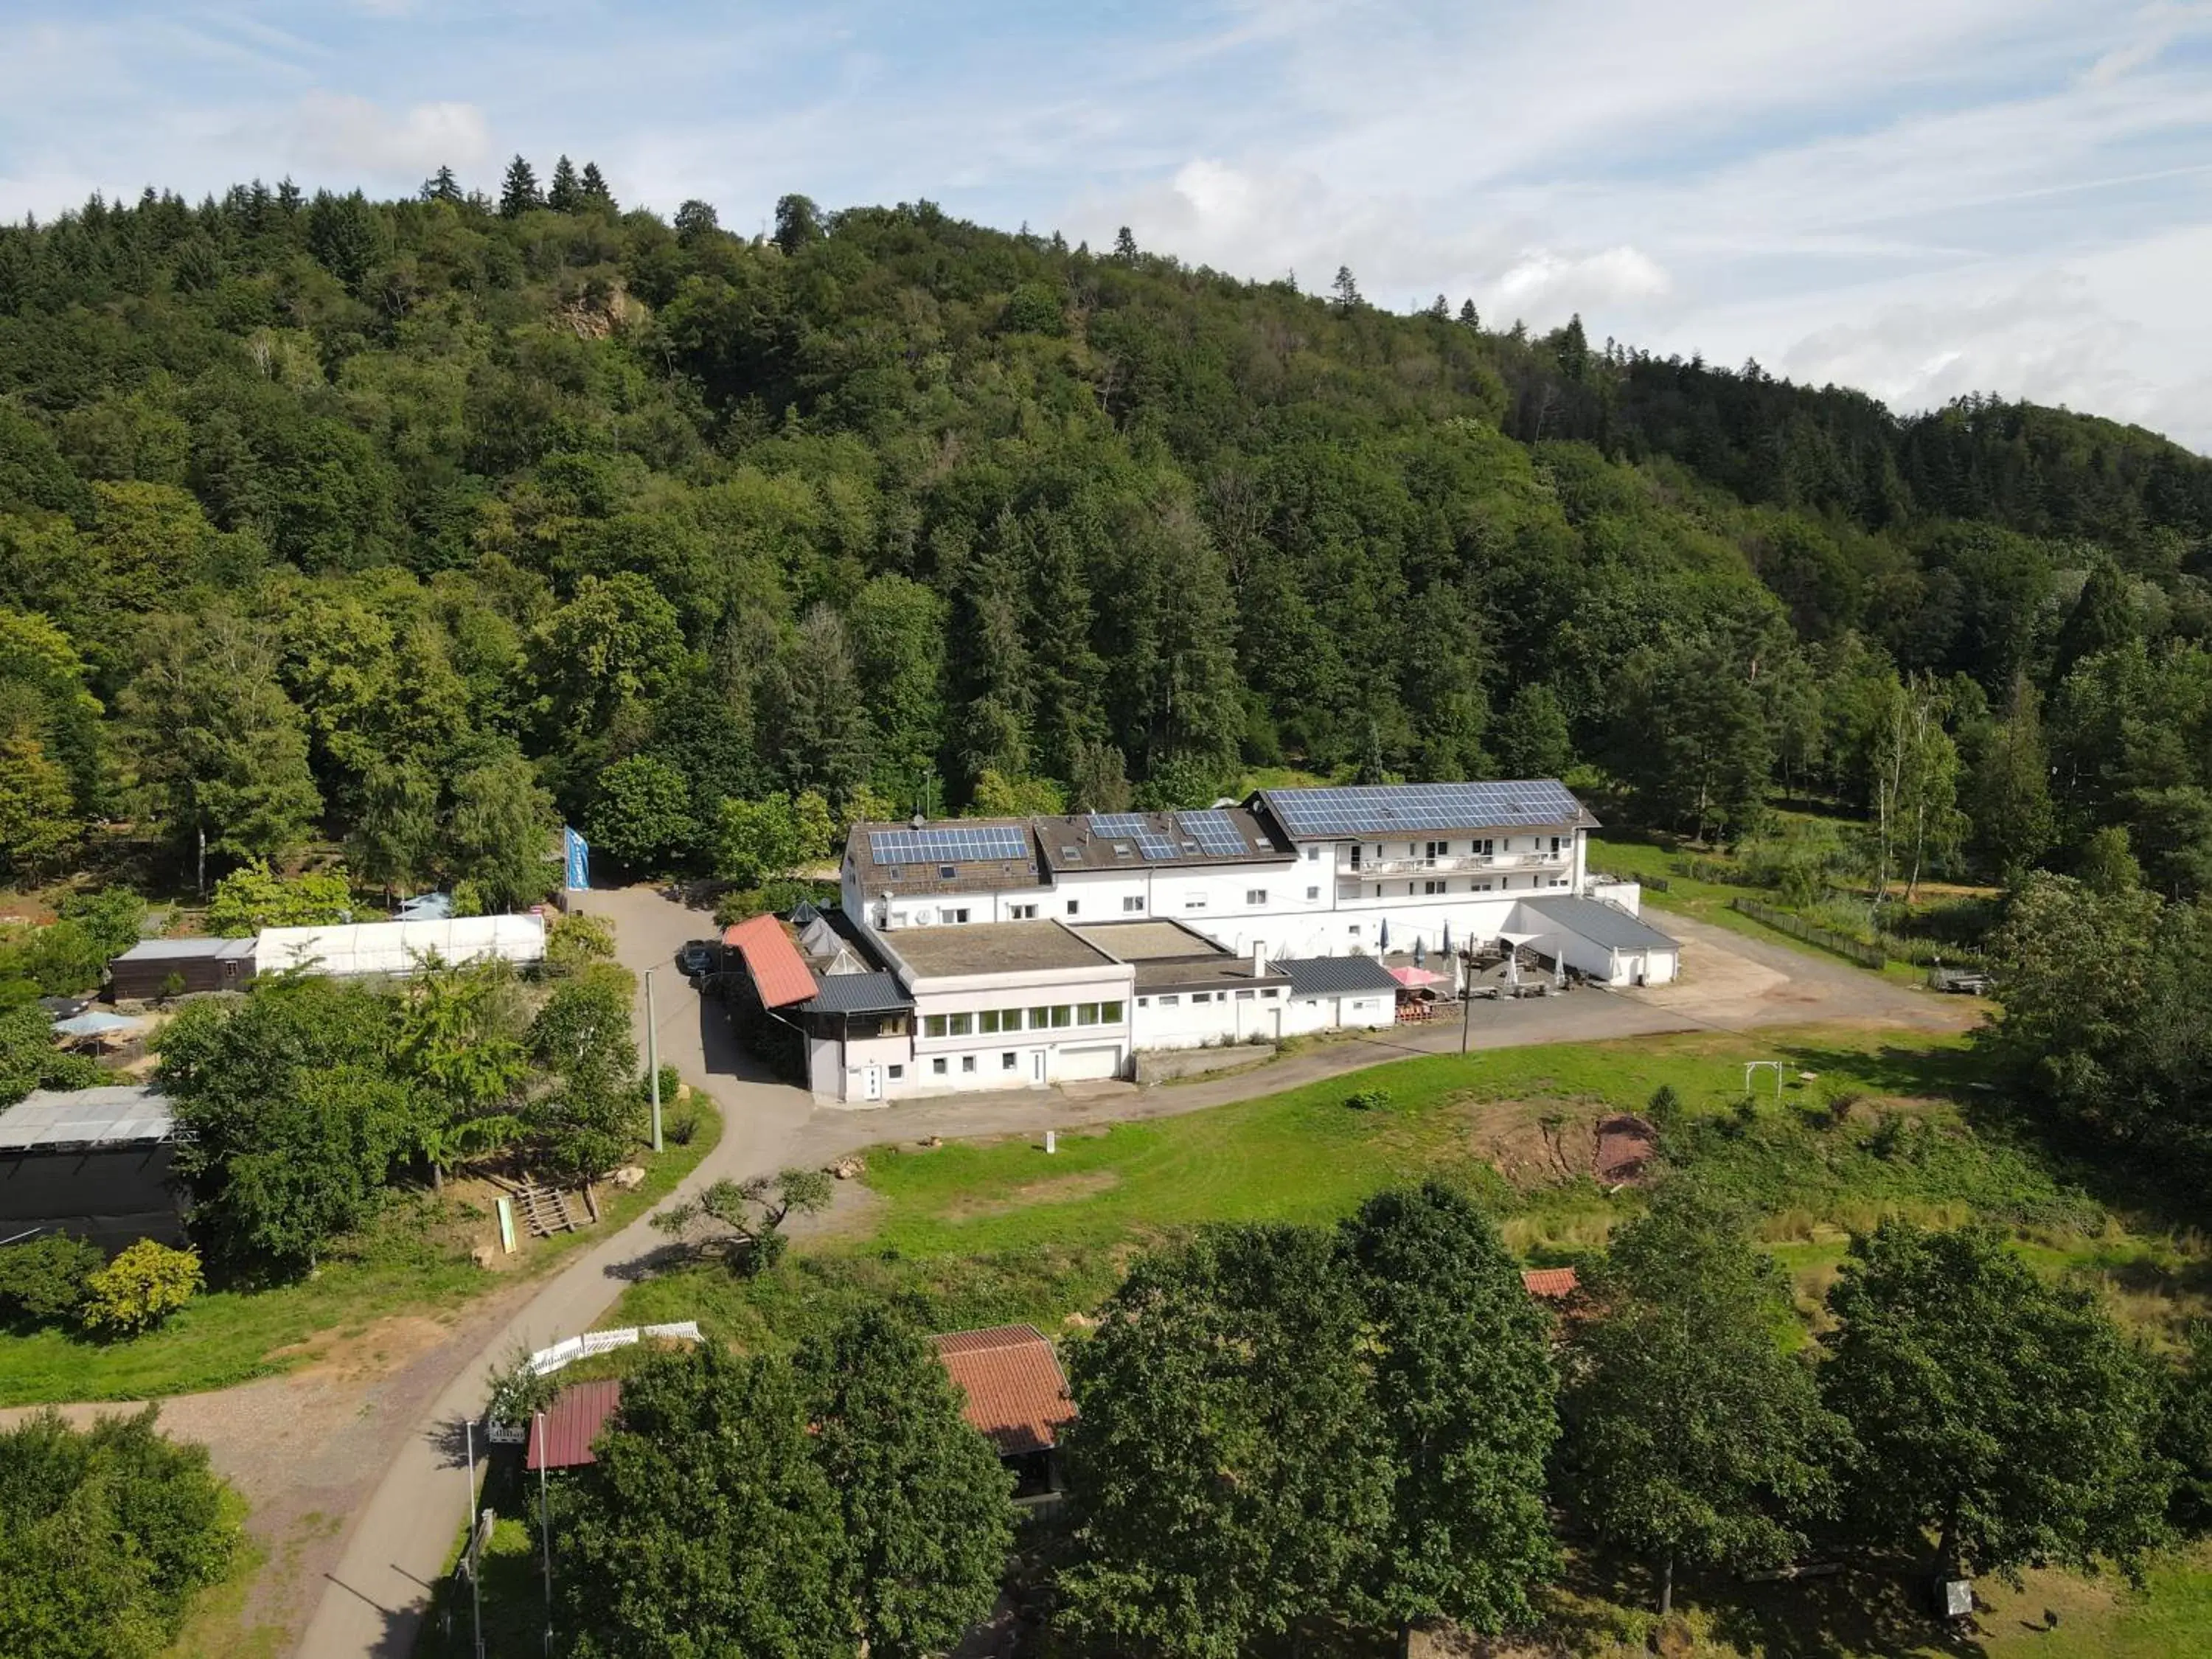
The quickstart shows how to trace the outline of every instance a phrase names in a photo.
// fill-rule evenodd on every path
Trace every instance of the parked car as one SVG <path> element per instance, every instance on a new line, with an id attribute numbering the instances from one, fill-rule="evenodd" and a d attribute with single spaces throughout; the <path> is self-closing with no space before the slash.
<path id="1" fill-rule="evenodd" d="M 676 965 L 687 977 L 696 981 L 716 971 L 720 965 L 720 948 L 717 941 L 693 940 L 684 945 L 676 954 Z"/>

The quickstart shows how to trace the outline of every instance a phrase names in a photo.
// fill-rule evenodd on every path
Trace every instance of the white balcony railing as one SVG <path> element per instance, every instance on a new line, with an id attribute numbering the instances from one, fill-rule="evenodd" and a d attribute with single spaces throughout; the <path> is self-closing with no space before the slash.
<path id="1" fill-rule="evenodd" d="M 1571 865 L 1573 855 L 1570 848 L 1550 851 L 1367 860 L 1358 865 L 1341 867 L 1339 874 L 1346 879 L 1374 879 L 1424 874 L 1480 873 L 1543 868 L 1563 868 Z"/>

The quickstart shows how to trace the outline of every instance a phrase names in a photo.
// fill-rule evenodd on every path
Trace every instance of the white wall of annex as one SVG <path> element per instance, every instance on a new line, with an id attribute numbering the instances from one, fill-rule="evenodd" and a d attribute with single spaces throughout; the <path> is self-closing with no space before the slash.
<path id="1" fill-rule="evenodd" d="M 1194 1002 L 1194 992 L 1141 994 L 1132 1017 L 1133 1043 L 1136 1049 L 1183 1048 L 1249 1041 L 1255 1036 L 1271 1040 L 1291 1033 L 1285 1027 L 1284 1011 L 1289 998 L 1287 988 L 1277 986 L 1209 991 L 1207 1002 Z"/>

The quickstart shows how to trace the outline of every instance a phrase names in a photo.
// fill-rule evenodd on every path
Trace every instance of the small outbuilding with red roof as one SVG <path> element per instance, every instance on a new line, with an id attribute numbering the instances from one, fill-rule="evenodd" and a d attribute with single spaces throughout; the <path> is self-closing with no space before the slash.
<path id="1" fill-rule="evenodd" d="M 1076 1414 L 1066 1377 L 1051 1342 L 1032 1325 L 1012 1325 L 940 1334 L 931 1339 L 951 1379 L 963 1391 L 965 1419 L 998 1449 L 1002 1462 L 1017 1472 L 1017 1498 L 1042 1497 L 1059 1490 L 1056 1452 L 1062 1433 Z"/>

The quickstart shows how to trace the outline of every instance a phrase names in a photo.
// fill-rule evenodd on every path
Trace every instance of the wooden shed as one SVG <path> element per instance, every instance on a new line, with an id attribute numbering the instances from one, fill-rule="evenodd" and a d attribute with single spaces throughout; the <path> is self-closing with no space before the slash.
<path id="1" fill-rule="evenodd" d="M 108 994 L 114 1000 L 147 1000 L 170 994 L 241 989 L 256 974 L 256 942 L 253 939 L 191 938 L 143 940 L 108 963 Z"/>

